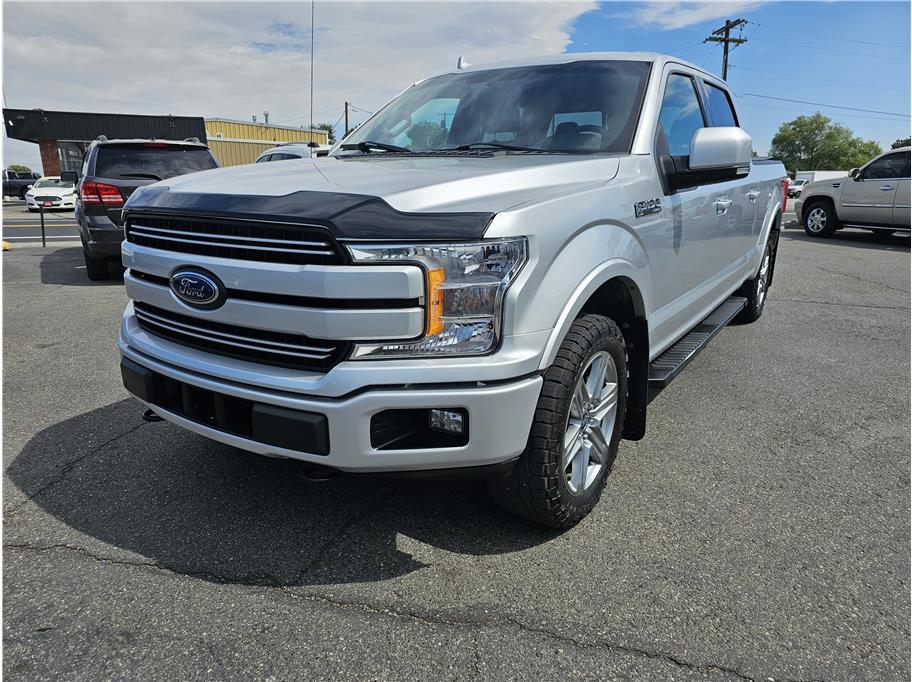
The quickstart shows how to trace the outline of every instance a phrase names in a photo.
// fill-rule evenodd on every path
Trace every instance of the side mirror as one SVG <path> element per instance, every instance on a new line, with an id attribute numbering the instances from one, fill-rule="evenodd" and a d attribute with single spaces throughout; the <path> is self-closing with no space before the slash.
<path id="1" fill-rule="evenodd" d="M 713 127 L 697 129 L 691 144 L 688 168 L 693 172 L 708 171 L 733 170 L 751 166 L 752 138 L 741 129 L 736 127 Z"/>
<path id="2" fill-rule="evenodd" d="M 78 181 L 78 174 L 74 171 L 62 171 L 59 178 L 63 181 L 77 183 Z"/>
<path id="3" fill-rule="evenodd" d="M 852 168 L 849 173 L 849 176 L 855 180 L 857 180 L 856 181 L 860 179 L 859 173 L 859 169 L 857 168 Z"/>

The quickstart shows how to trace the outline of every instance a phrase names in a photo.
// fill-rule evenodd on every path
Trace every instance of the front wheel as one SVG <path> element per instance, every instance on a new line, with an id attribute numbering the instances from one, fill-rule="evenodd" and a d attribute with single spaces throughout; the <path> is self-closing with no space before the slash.
<path id="1" fill-rule="evenodd" d="M 829 237 L 835 232 L 837 227 L 835 212 L 831 204 L 825 201 L 815 201 L 806 207 L 803 220 L 805 231 L 809 236 L 818 237 Z"/>
<path id="2" fill-rule="evenodd" d="M 489 488 L 496 501 L 511 512 L 550 527 L 564 529 L 574 526 L 596 506 L 615 460 L 622 431 L 627 397 L 627 361 L 625 341 L 619 328 L 611 319 L 597 315 L 587 315 L 575 321 L 559 349 L 555 361 L 545 374 L 527 446 L 509 476 L 489 481 Z"/>

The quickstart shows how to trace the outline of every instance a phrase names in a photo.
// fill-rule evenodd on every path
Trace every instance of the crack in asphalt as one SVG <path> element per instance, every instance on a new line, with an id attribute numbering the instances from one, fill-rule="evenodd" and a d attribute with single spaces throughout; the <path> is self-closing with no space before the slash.
<path id="1" fill-rule="evenodd" d="M 18 503 L 4 511 L 4 515 L 14 513 L 27 503 L 36 498 L 52 487 L 63 481 L 66 477 L 78 464 L 97 453 L 109 445 L 117 441 L 130 435 L 147 424 L 147 422 L 140 422 L 128 430 L 101 443 L 88 452 L 66 463 L 54 477 L 44 485 L 34 492 L 28 495 Z"/>
<path id="2" fill-rule="evenodd" d="M 721 673 L 752 682 L 759 679 L 781 679 L 768 675 L 754 677 L 736 668 L 721 664 L 693 662 L 678 655 L 615 643 L 604 639 L 584 641 L 546 627 L 530 625 L 510 616 L 485 619 L 453 618 L 379 606 L 365 602 L 344 600 L 317 593 L 301 593 L 293 591 L 270 575 L 271 582 L 249 587 L 269 588 L 294 601 L 305 602 L 355 610 L 381 617 L 407 621 L 433 627 L 482 628 L 487 627 L 512 628 L 523 632 L 546 637 L 582 649 L 603 649 L 618 653 L 642 657 L 671 664 L 677 667 L 703 673 Z M 100 556 L 84 548 L 64 543 L 41 545 L 26 543 L 10 543 L 2 545 L 4 549 L 32 552 L 67 551 L 100 563 L 139 569 L 153 569 L 173 576 L 204 578 L 216 583 L 233 584 L 237 579 L 230 579 L 205 571 L 177 571 L 152 561 L 136 561 Z M 480 674 L 480 656 L 476 632 L 475 671 Z M 791 678 L 788 682 L 805 682 Z"/>
<path id="3" fill-rule="evenodd" d="M 879 309 L 901 310 L 908 311 L 910 306 L 888 306 L 868 304 L 859 304 L 836 302 L 825 301 L 805 299 L 789 298 L 782 298 L 776 297 L 769 300 L 776 302 L 790 302 L 837 306 Z"/>
<path id="4" fill-rule="evenodd" d="M 833 270 L 819 266 L 813 266 L 817 269 L 828 273 L 837 275 L 857 280 L 858 281 L 864 283 L 882 287 L 898 292 L 907 294 L 911 293 L 909 291 L 897 288 L 881 282 L 867 279 L 850 274 L 835 270 Z"/>

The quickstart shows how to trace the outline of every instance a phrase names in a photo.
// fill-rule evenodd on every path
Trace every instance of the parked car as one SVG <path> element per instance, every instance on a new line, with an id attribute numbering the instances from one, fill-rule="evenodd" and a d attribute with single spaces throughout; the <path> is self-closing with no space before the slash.
<path id="1" fill-rule="evenodd" d="M 25 195 L 29 188 L 41 177 L 39 174 L 31 172 L 22 172 L 3 170 L 2 185 L 2 192 L 4 197 L 16 197 L 20 199 L 25 199 Z"/>
<path id="2" fill-rule="evenodd" d="M 801 196 L 801 193 L 804 187 L 809 181 L 802 179 L 797 179 L 789 181 L 788 190 L 788 198 L 796 198 Z"/>
<path id="3" fill-rule="evenodd" d="M 195 139 L 181 141 L 161 140 L 109 140 L 101 135 L 86 151 L 79 181 L 75 214 L 83 249 L 87 275 L 90 280 L 102 280 L 111 276 L 109 264 L 120 262 L 120 246 L 123 236 L 121 213 L 124 203 L 137 188 L 177 176 L 219 167 L 208 146 Z M 65 172 L 60 175 L 64 180 L 77 181 L 77 173 Z"/>
<path id="4" fill-rule="evenodd" d="M 129 298 L 119 338 L 123 384 L 148 408 L 147 419 L 163 418 L 197 433 L 256 453 L 303 460 L 323 470 L 457 473 L 486 477 L 493 494 L 505 507 L 538 523 L 564 528 L 579 522 L 597 503 L 622 438 L 639 439 L 645 434 L 647 405 L 732 318 L 751 323 L 762 315 L 774 270 L 787 175 L 780 161 L 751 159 L 752 138 L 740 128 L 728 85 L 708 72 L 674 58 L 642 53 L 575 54 L 454 70 L 412 85 L 351 134 L 329 157 L 301 163 L 292 174 L 280 164 L 228 168 L 139 188 L 125 204 L 124 279 Z"/>
<path id="5" fill-rule="evenodd" d="M 795 212 L 809 235 L 817 237 L 828 237 L 842 227 L 856 227 L 877 231 L 910 231 L 910 147 L 905 147 L 884 153 L 869 162 L 860 169 L 852 169 L 847 177 L 810 183 L 803 188 L 803 195 L 795 204 Z"/>
<path id="6" fill-rule="evenodd" d="M 315 157 L 314 150 L 306 143 L 286 143 L 266 150 L 257 157 L 255 163 L 307 158 Z"/>
<path id="7" fill-rule="evenodd" d="M 25 194 L 26 206 L 29 212 L 36 212 L 42 208 L 46 210 L 57 209 L 75 209 L 77 194 L 75 183 L 71 180 L 63 180 L 58 176 L 39 177 Z"/>

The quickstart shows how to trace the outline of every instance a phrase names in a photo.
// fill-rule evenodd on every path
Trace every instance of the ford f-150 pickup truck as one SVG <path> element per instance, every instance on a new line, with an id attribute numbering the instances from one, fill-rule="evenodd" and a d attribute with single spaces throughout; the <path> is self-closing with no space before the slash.
<path id="1" fill-rule="evenodd" d="M 761 317 L 774 270 L 786 174 L 780 162 L 751 159 L 751 138 L 742 130 L 726 83 L 688 63 L 657 54 L 600 52 L 460 68 L 419 82 L 402 92 L 343 141 L 328 157 L 211 170 L 138 188 L 125 205 L 124 278 L 129 299 L 120 330 L 121 371 L 126 388 L 148 407 L 147 419 L 163 418 L 198 434 L 257 453 L 296 459 L 342 471 L 482 475 L 503 506 L 539 523 L 564 529 L 579 521 L 596 505 L 622 439 L 643 438 L 648 404 L 729 320 L 753 321 Z"/>

